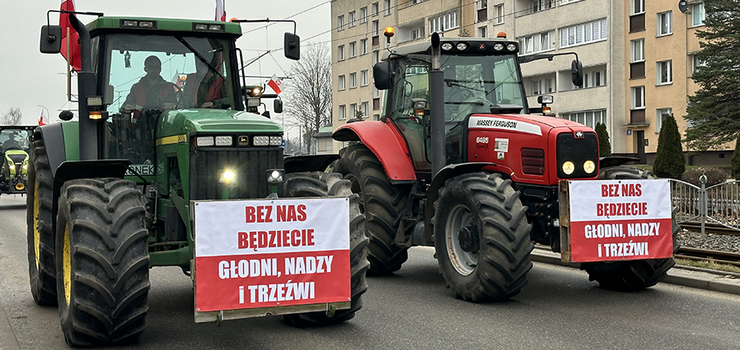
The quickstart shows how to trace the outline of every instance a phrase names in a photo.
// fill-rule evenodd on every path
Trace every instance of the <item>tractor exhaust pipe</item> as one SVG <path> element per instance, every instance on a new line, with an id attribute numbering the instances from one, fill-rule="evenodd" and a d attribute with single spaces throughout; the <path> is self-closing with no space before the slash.
<path id="1" fill-rule="evenodd" d="M 91 51 L 90 35 L 85 25 L 80 22 L 74 14 L 69 14 L 69 20 L 72 27 L 79 35 L 81 62 L 81 70 L 78 74 L 78 101 L 79 123 L 79 150 L 80 160 L 95 160 L 99 159 L 98 148 L 98 129 L 96 121 L 90 120 L 89 115 L 89 108 L 87 104 L 87 97 L 96 96 L 96 83 L 94 73 L 92 72 Z"/>
<path id="2" fill-rule="evenodd" d="M 434 177 L 445 165 L 445 131 L 444 108 L 444 74 L 441 68 L 441 43 L 439 34 L 435 32 L 431 38 L 431 71 L 429 75 L 430 85 L 430 124 L 432 173 Z"/>

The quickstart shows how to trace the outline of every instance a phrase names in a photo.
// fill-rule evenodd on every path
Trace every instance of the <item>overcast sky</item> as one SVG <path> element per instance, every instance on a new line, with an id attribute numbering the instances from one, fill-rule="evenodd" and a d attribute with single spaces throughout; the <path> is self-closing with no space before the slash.
<path id="1" fill-rule="evenodd" d="M 59 9 L 62 0 L 2 0 L 4 4 L 4 17 L 0 24 L 0 61 L 3 71 L 0 87 L 0 117 L 11 107 L 19 107 L 23 115 L 22 124 L 36 124 L 44 105 L 50 112 L 50 120 L 55 121 L 61 109 L 77 108 L 66 102 L 66 60 L 59 54 L 40 54 L 39 49 L 40 27 L 46 23 L 46 12 L 50 9 Z M 225 0 L 226 18 L 255 19 L 283 19 L 291 16 L 297 23 L 297 34 L 301 37 L 303 48 L 308 43 L 304 40 L 312 37 L 310 43 L 327 42 L 331 39 L 330 0 L 280 0 L 274 1 L 238 0 Z M 109 16 L 127 16 L 198 19 L 213 20 L 215 11 L 215 0 L 129 0 L 123 1 L 101 0 L 75 0 L 76 11 L 102 12 Z M 276 24 L 263 29 L 264 24 L 242 24 L 242 32 L 256 30 L 241 37 L 237 44 L 244 52 L 245 63 L 269 49 L 282 48 L 284 32 L 294 30 L 290 24 Z M 281 50 L 267 55 L 247 69 L 247 75 L 284 76 L 293 62 L 285 59 Z M 58 13 L 51 13 L 50 24 L 58 24 Z M 264 83 L 258 79 L 248 79 L 249 84 Z M 93 17 L 80 17 L 86 24 Z"/>

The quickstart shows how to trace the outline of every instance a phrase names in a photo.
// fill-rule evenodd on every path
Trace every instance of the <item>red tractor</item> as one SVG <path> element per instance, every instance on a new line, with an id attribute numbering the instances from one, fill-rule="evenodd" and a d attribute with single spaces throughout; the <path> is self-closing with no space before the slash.
<path id="1" fill-rule="evenodd" d="M 332 134 L 335 140 L 349 142 L 332 168 L 352 182 L 353 191 L 360 194 L 370 240 L 370 272 L 379 275 L 396 272 L 407 259 L 407 248 L 418 245 L 433 246 L 446 284 L 460 298 L 473 301 L 500 300 L 516 295 L 527 282 L 527 272 L 533 267 L 529 257 L 535 243 L 547 245 L 555 252 L 561 252 L 559 221 L 558 183 L 562 180 L 613 179 L 638 179 L 650 177 L 649 173 L 623 166 L 630 158 L 600 158 L 597 135 L 591 128 L 574 122 L 542 114 L 552 96 L 539 96 L 540 108 L 529 108 L 522 82 L 518 42 L 484 38 L 441 38 L 435 33 L 430 41 L 392 49 L 373 69 L 375 87 L 386 92 L 384 115 L 380 121 L 360 121 L 341 126 Z M 581 267 L 604 288 L 619 290 L 638 290 L 657 284 L 674 264 L 673 258 L 662 259 L 583 263 Z M 582 86 L 582 69 L 577 57 L 572 63 L 573 84 Z M 552 59 L 553 54 L 534 57 Z"/>

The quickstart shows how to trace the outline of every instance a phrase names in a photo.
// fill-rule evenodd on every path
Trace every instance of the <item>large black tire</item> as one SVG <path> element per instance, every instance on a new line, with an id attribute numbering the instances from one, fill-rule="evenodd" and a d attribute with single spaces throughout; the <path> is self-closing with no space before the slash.
<path id="1" fill-rule="evenodd" d="M 532 226 L 527 222 L 526 212 L 527 208 L 521 202 L 519 192 L 513 189 L 511 180 L 504 180 L 500 174 L 470 173 L 448 179 L 445 184 L 439 191 L 439 199 L 435 202 L 434 229 L 436 255 L 447 286 L 461 299 L 477 302 L 503 300 L 518 294 L 527 282 L 527 273 L 533 267 L 529 257 L 533 247 L 529 234 Z"/>
<path id="2" fill-rule="evenodd" d="M 361 202 L 360 207 L 361 212 L 366 216 L 366 235 L 370 238 L 369 253 L 370 269 L 368 273 L 372 275 L 387 275 L 399 270 L 404 262 L 408 259 L 407 247 L 398 246 L 394 243 L 397 231 L 399 227 L 404 208 L 408 199 L 410 187 L 406 185 L 392 185 L 377 157 L 363 144 L 348 146 L 340 151 L 340 158 L 334 163 L 332 171 L 340 173 L 351 182 L 352 191 L 360 195 Z"/>
<path id="3" fill-rule="evenodd" d="M 54 256 L 54 238 L 52 226 L 53 178 L 43 140 L 37 140 L 32 143 L 28 170 L 27 207 L 27 230 L 29 273 L 31 290 L 34 301 L 40 305 L 56 305 L 57 301 L 56 290 L 56 278 Z"/>
<path id="4" fill-rule="evenodd" d="M 610 262 L 596 262 L 582 263 L 580 268 L 588 273 L 590 281 L 598 281 L 600 288 L 619 291 L 637 291 L 653 286 L 667 277 L 667 271 L 675 265 L 673 257 L 663 259 L 653 259 Z M 623 179 L 648 179 L 653 177 L 650 172 L 623 166 L 617 166 L 601 169 L 598 178 L 604 180 Z M 674 212 L 672 226 L 674 252 L 678 249 L 677 236 L 680 227 L 676 221 Z"/>
<path id="5" fill-rule="evenodd" d="M 61 325 L 67 343 L 72 346 L 96 346 L 136 342 L 145 327 L 145 317 L 148 310 L 147 300 L 150 287 L 147 242 L 148 232 L 144 225 L 145 210 L 141 202 L 141 193 L 131 181 L 114 178 L 69 180 L 61 188 L 57 220 L 56 243 L 57 292 Z"/>
<path id="6" fill-rule="evenodd" d="M 318 312 L 295 314 L 284 316 L 284 320 L 289 324 L 300 327 L 340 323 L 352 319 L 357 311 L 362 307 L 362 295 L 367 291 L 366 273 L 370 265 L 367 258 L 367 249 L 369 240 L 365 235 L 365 217 L 359 211 L 359 196 L 351 191 L 349 181 L 343 179 L 341 174 L 335 173 L 309 172 L 311 173 L 294 173 L 286 175 L 286 181 L 284 187 L 284 194 L 288 197 L 348 197 L 350 201 L 349 215 L 350 229 L 351 298 L 351 305 L 349 309 L 339 310 L 334 311 L 333 314 L 325 312 Z"/>

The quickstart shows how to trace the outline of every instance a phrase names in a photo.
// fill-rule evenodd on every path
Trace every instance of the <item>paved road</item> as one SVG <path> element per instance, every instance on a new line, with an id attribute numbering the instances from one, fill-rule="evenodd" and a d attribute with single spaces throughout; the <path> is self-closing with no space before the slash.
<path id="1" fill-rule="evenodd" d="M 446 290 L 430 248 L 412 248 L 409 260 L 395 276 L 369 279 L 370 288 L 364 299 L 364 307 L 353 321 L 333 327 L 298 329 L 285 325 L 276 317 L 261 318 L 226 322 L 220 327 L 210 324 L 194 324 L 192 320 L 193 302 L 190 280 L 175 268 L 154 268 L 151 274 L 150 311 L 140 345 L 115 349 L 141 348 L 146 349 L 353 349 L 740 349 L 740 296 L 707 291 L 666 284 L 639 293 L 619 293 L 601 290 L 588 280 L 585 273 L 571 268 L 537 263 L 529 275 L 530 283 L 511 301 L 501 303 L 475 304 L 457 300 Z M 3 196 L 0 200 L 0 350 L 31 349 L 66 349 L 54 308 L 41 308 L 33 303 L 28 286 L 23 199 Z"/>

